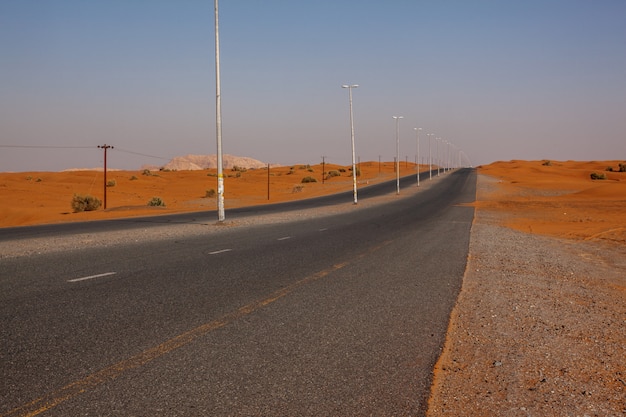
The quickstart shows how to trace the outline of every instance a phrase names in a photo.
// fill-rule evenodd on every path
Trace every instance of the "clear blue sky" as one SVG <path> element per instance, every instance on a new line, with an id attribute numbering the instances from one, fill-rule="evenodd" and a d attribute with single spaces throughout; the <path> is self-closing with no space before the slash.
<path id="1" fill-rule="evenodd" d="M 626 159 L 626 0 L 425 1 L 415 0 L 220 0 L 220 18 L 223 131 L 223 152 L 281 164 L 332 162 L 349 165 L 351 156 L 348 93 L 340 84 L 360 84 L 354 93 L 356 152 L 361 160 L 393 160 L 395 153 L 395 115 L 405 116 L 400 123 L 400 155 L 414 161 L 416 150 L 414 127 L 422 127 L 421 157 L 428 152 L 426 133 L 433 133 L 463 149 L 474 165 L 513 159 L 591 160 Z M 0 0 L 0 171 L 54 170 L 102 166 L 103 155 L 96 145 L 113 144 L 108 159 L 111 168 L 139 169 L 142 164 L 162 165 L 175 155 L 216 153 L 215 124 L 214 16 L 212 0 L 54 0 Z"/>

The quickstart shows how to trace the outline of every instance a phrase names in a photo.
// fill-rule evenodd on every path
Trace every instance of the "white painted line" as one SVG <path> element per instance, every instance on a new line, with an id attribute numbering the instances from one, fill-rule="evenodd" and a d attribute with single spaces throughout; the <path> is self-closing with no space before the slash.
<path id="1" fill-rule="evenodd" d="M 287 237 L 282 237 L 277 239 L 278 241 L 287 240 L 291 238 L 291 236 L 285 236 Z"/>
<path id="2" fill-rule="evenodd" d="M 106 272 L 108 273 L 104 273 L 90 276 L 67 280 L 67 282 L 71 283 L 76 282 L 93 279 L 103 277 L 113 275 L 117 273 L 115 272 Z"/>
<path id="3" fill-rule="evenodd" d="M 209 252 L 210 255 L 214 255 L 223 253 L 231 251 L 233 249 L 221 249 L 223 250 L 212 251 L 214 252 Z"/>
<path id="4" fill-rule="evenodd" d="M 320 231 L 320 232 L 328 230 L 328 228 L 324 228 L 317 230 Z"/>

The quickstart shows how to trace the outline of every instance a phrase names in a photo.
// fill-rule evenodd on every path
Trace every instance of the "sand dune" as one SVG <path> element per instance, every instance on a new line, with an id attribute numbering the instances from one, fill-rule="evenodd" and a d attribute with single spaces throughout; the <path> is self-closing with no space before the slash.
<path id="1" fill-rule="evenodd" d="M 616 172 L 623 161 L 595 161 L 591 162 L 571 161 L 549 161 L 509 161 L 493 163 L 479 168 L 479 172 L 497 179 L 492 192 L 482 201 L 477 201 L 476 206 L 485 209 L 498 210 L 507 212 L 506 226 L 522 231 L 576 239 L 599 239 L 622 244 L 626 244 L 626 213 L 624 209 L 626 202 L 626 172 Z M 590 176 L 593 172 L 604 174 L 608 177 L 604 180 L 592 180 Z M 606 170 L 610 166 L 616 171 L 610 172 Z"/>

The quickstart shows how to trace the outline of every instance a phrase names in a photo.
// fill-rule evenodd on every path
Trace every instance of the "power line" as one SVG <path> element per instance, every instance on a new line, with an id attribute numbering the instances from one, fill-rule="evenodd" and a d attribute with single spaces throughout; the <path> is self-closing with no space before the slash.
<path id="1" fill-rule="evenodd" d="M 123 149 L 121 148 L 114 148 L 115 151 L 137 155 L 147 157 L 158 159 L 166 160 L 170 160 L 172 158 L 168 158 L 159 156 L 150 155 L 137 152 Z"/>
<path id="2" fill-rule="evenodd" d="M 94 146 L 60 146 L 38 145 L 1 145 L 0 143 L 0 148 L 14 148 L 37 149 L 81 149 L 94 148 Z"/>

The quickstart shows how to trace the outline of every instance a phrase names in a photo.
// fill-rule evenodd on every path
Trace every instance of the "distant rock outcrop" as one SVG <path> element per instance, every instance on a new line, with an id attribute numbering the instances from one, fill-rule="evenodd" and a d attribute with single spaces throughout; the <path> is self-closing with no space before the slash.
<path id="1" fill-rule="evenodd" d="M 190 154 L 185 156 L 174 157 L 170 162 L 163 166 L 162 169 L 171 170 L 201 170 L 211 168 L 217 168 L 217 155 L 196 155 Z M 222 158 L 224 169 L 231 169 L 236 166 L 237 167 L 249 169 L 257 169 L 267 167 L 266 163 L 247 157 L 241 157 L 224 154 Z"/>

